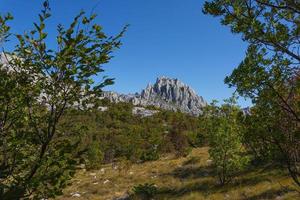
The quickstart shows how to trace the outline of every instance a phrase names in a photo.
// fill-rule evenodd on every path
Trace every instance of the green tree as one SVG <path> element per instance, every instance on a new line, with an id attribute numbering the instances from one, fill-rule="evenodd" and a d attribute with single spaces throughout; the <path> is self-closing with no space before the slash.
<path id="1" fill-rule="evenodd" d="M 206 108 L 203 117 L 202 117 L 205 122 L 207 131 L 209 135 L 209 154 L 213 162 L 214 167 L 218 176 L 220 184 L 223 185 L 231 181 L 236 172 L 242 169 L 247 165 L 248 159 L 247 157 L 242 155 L 244 149 L 241 142 L 242 134 L 242 128 L 238 120 L 240 109 L 236 106 L 234 97 L 228 100 L 225 100 L 224 104 L 220 106 L 216 106 L 216 102 L 214 102 Z"/>
<path id="2" fill-rule="evenodd" d="M 21 73 L 17 73 L 16 69 L 9 65 L 8 61 L 11 57 L 5 53 L 1 53 L 0 56 L 1 61 L 0 66 L 0 126 L 0 196 L 1 197 L 7 188 L 10 180 L 10 175 L 16 165 L 18 165 L 16 152 L 22 145 L 20 141 L 24 135 L 25 117 L 25 104 L 26 100 L 25 96 L 25 92 L 22 85 L 20 85 L 20 80 L 24 78 Z M 12 19 L 12 16 L 8 15 L 0 18 L 0 30 L 1 46 L 7 41 L 9 34 L 10 27 L 7 24 L 8 21 Z M 14 163 L 14 166 L 11 165 Z"/>
<path id="3" fill-rule="evenodd" d="M 61 25 L 57 26 L 56 48 L 48 48 L 49 40 L 46 31 L 46 20 L 51 16 L 48 1 L 44 2 L 44 8 L 39 16 L 39 22 L 34 24 L 34 29 L 22 35 L 16 35 L 19 43 L 13 51 L 5 54 L 7 58 L 6 71 L 2 64 L 1 71 L 1 83 L 0 90 L 4 101 L 0 100 L 1 126 L 1 159 L 0 199 L 13 199 L 28 198 L 32 199 L 49 198 L 60 194 L 67 181 L 74 173 L 75 161 L 72 152 L 77 143 L 64 137 L 66 133 L 58 129 L 59 122 L 67 109 L 75 106 L 83 109 L 91 106 L 100 94 L 103 87 L 113 83 L 113 80 L 105 77 L 101 83 L 94 83 L 93 77 L 103 71 L 102 66 L 112 58 L 112 52 L 121 45 L 120 39 L 125 29 L 115 37 L 107 37 L 102 30 L 102 27 L 94 22 L 95 15 L 88 17 L 82 12 L 76 16 L 70 26 L 65 28 Z M 1 31 L 7 35 L 9 28 L 5 25 L 5 20 L 0 19 Z M 3 125 L 3 118 L 6 123 Z"/>
<path id="4" fill-rule="evenodd" d="M 91 142 L 93 143 L 89 145 L 87 151 L 87 156 L 86 160 L 87 168 L 90 169 L 99 169 L 102 163 L 104 157 L 103 153 L 100 148 L 99 144 L 96 142 Z"/>
<path id="5" fill-rule="evenodd" d="M 0 44 L 4 43 L 7 39 L 10 34 L 9 33 L 10 28 L 7 24 L 8 21 L 13 19 L 13 18 L 10 14 L 6 14 L 8 15 L 0 16 Z"/>
<path id="6" fill-rule="evenodd" d="M 221 24 L 231 27 L 231 32 L 241 34 L 243 40 L 249 43 L 245 58 L 240 65 L 224 81 L 231 86 L 236 87 L 238 93 L 243 96 L 251 98 L 254 104 L 256 112 L 261 119 L 265 119 L 267 126 L 260 122 L 259 126 L 264 129 L 262 138 L 274 147 L 270 148 L 281 153 L 280 159 L 284 161 L 291 176 L 296 184 L 300 185 L 300 146 L 299 127 L 300 119 L 299 115 L 300 111 L 299 97 L 300 87 L 299 71 L 300 55 L 299 48 L 300 42 L 299 38 L 300 2 L 289 0 L 251 0 L 243 1 L 221 0 L 215 0 L 213 1 L 207 1 L 204 6 L 204 13 L 212 15 L 221 18 Z"/>

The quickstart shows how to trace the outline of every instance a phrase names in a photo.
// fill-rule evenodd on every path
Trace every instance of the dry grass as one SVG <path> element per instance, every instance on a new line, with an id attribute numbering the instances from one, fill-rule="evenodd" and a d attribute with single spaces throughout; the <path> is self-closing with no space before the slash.
<path id="1" fill-rule="evenodd" d="M 113 169 L 111 165 L 105 165 L 102 170 L 87 172 L 83 170 L 78 171 L 70 186 L 64 190 L 64 195 L 57 199 L 100 200 L 110 200 L 130 192 L 133 186 L 145 183 L 154 183 L 159 189 L 158 195 L 154 199 L 202 200 L 207 199 L 215 200 L 226 199 L 230 200 L 239 199 L 249 200 L 268 199 L 288 199 L 293 200 L 300 199 L 299 193 L 296 192 L 291 181 L 283 171 L 279 170 L 266 171 L 258 170 L 254 170 L 246 172 L 224 187 L 219 187 L 209 165 L 208 148 L 198 148 L 193 150 L 189 157 L 176 159 L 167 157 L 157 161 L 133 165 L 125 170 L 121 170 Z M 75 192 L 79 193 L 81 197 L 71 197 Z"/>

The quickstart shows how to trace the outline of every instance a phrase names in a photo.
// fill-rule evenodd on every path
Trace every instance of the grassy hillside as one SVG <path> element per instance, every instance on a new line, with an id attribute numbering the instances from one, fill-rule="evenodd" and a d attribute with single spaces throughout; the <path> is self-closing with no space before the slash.
<path id="1" fill-rule="evenodd" d="M 191 153 L 186 157 L 176 158 L 170 155 L 162 158 L 156 161 L 148 162 L 141 164 L 118 163 L 114 165 L 110 164 L 104 165 L 100 170 L 90 171 L 86 171 L 80 168 L 70 184 L 64 191 L 64 195 L 58 198 L 58 200 L 63 200 L 75 199 L 82 200 L 86 199 L 95 200 L 108 200 L 123 196 L 127 193 L 132 193 L 132 188 L 138 184 L 153 183 L 158 188 L 157 193 L 153 199 L 179 199 L 185 200 L 218 199 L 243 199 L 247 200 L 270 199 L 288 199 L 293 200 L 300 199 L 299 193 L 296 192 L 291 180 L 283 170 L 279 169 L 269 170 L 267 167 L 258 169 L 249 169 L 236 178 L 229 184 L 222 187 L 218 185 L 210 166 L 210 162 L 207 147 L 193 149 Z"/>

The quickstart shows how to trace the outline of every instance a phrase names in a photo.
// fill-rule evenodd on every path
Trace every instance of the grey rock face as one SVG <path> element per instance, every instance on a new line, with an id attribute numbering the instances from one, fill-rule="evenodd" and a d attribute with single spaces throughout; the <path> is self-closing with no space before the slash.
<path id="1" fill-rule="evenodd" d="M 159 77 L 153 85 L 149 84 L 141 93 L 131 94 L 121 94 L 114 92 L 104 92 L 101 98 L 106 98 L 115 103 L 122 102 L 126 102 L 131 103 L 136 106 L 155 106 L 155 107 L 167 110 L 179 111 L 191 114 L 196 116 L 202 113 L 202 108 L 207 105 L 206 101 L 202 97 L 197 95 L 195 91 L 187 85 L 176 79 L 169 78 L 165 77 Z M 13 70 L 8 63 L 11 57 L 10 55 L 6 54 L 0 52 L 0 67 L 5 68 L 9 71 Z M 46 96 L 43 92 L 39 99 L 40 102 L 44 102 L 46 104 L 52 96 Z M 151 115 L 151 112 L 147 110 L 139 112 L 141 113 L 145 112 L 145 116 Z M 81 105 L 69 105 L 77 107 Z M 92 104 L 87 106 L 92 108 Z M 104 111 L 108 109 L 105 108 Z M 33 80 L 34 83 L 34 77 Z"/>
<path id="2" fill-rule="evenodd" d="M 150 117 L 159 112 L 160 111 L 154 110 L 145 109 L 144 107 L 134 107 L 132 110 L 132 114 L 135 115 L 137 115 L 143 118 L 144 117 Z"/>
<path id="3" fill-rule="evenodd" d="M 13 71 L 13 68 L 9 65 L 9 61 L 12 59 L 11 55 L 3 53 L 2 51 L 0 54 L 0 68 L 3 69 L 7 70 L 9 72 Z"/>
<path id="4" fill-rule="evenodd" d="M 195 91 L 187 85 L 183 83 L 177 79 L 173 79 L 165 77 L 159 77 L 153 85 L 149 84 L 140 94 L 128 94 L 130 95 L 119 94 L 115 92 L 104 92 L 103 98 L 107 98 L 111 101 L 116 103 L 121 102 L 126 102 L 141 106 L 155 106 L 155 107 L 167 110 L 179 111 L 197 116 L 202 113 L 202 108 L 207 105 L 206 101 L 202 97 L 197 95 Z"/>

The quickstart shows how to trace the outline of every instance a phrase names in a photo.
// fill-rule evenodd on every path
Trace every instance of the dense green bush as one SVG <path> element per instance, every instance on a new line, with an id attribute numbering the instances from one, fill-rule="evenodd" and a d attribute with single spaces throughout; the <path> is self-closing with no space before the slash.
<path id="1" fill-rule="evenodd" d="M 140 159 L 143 162 L 148 161 L 152 161 L 160 159 L 159 158 L 159 154 L 157 150 L 158 149 L 154 147 L 150 149 L 144 151 L 141 156 Z"/>
<path id="2" fill-rule="evenodd" d="M 209 134 L 209 146 L 210 144 L 209 155 L 213 162 L 213 166 L 218 176 L 219 182 L 222 186 L 223 185 L 230 182 L 234 175 L 235 175 L 246 166 L 249 160 L 247 156 L 243 155 L 244 149 L 241 138 L 243 134 L 242 127 L 238 122 L 239 115 L 240 111 L 239 107 L 236 106 L 234 97 L 230 99 L 225 101 L 224 105 L 217 106 L 213 103 L 206 108 L 205 114 L 203 118 L 206 122 L 207 131 Z"/>
<path id="3" fill-rule="evenodd" d="M 104 155 L 99 146 L 98 142 L 93 142 L 92 144 L 88 145 L 87 149 L 85 162 L 87 169 L 99 169 L 101 165 L 104 158 Z"/>
<path id="4" fill-rule="evenodd" d="M 157 193 L 158 191 L 157 187 L 152 183 L 146 183 L 144 184 L 139 184 L 138 186 L 134 186 L 133 189 L 133 195 L 132 195 L 134 199 L 136 198 L 144 200 L 152 199 Z"/>
<path id="5" fill-rule="evenodd" d="M 174 152 L 177 157 L 186 156 L 187 156 L 190 150 L 190 147 L 188 142 L 188 138 L 183 133 L 176 130 L 172 130 L 169 135 L 169 139 L 171 142 L 173 146 Z"/>
<path id="6" fill-rule="evenodd" d="M 186 114 L 167 111 L 161 111 L 157 114 L 151 117 L 143 118 L 132 114 L 132 105 L 127 103 L 120 103 L 114 104 L 105 100 L 100 102 L 102 106 L 106 106 L 110 109 L 104 112 L 98 110 L 82 111 L 76 110 L 70 111 L 64 116 L 63 123 L 61 123 L 60 130 L 76 133 L 68 136 L 80 141 L 76 151 L 78 158 L 84 157 L 83 160 L 89 160 L 85 153 L 90 152 L 93 145 L 90 144 L 96 143 L 103 156 L 103 163 L 109 163 L 120 158 L 125 158 L 133 162 L 157 160 L 163 154 L 168 153 L 172 153 L 178 156 L 184 156 L 188 154 L 192 146 L 197 146 L 202 144 L 203 132 L 200 127 L 198 118 L 190 116 Z"/>

